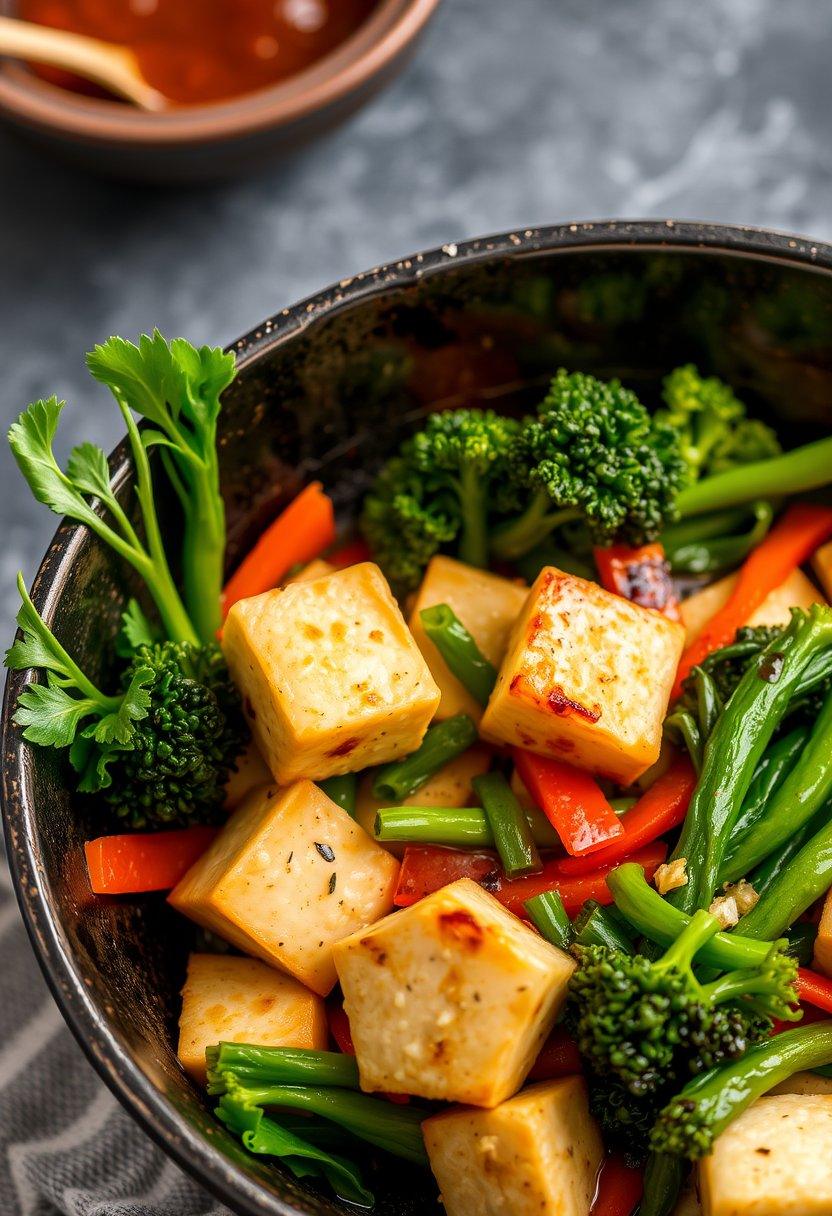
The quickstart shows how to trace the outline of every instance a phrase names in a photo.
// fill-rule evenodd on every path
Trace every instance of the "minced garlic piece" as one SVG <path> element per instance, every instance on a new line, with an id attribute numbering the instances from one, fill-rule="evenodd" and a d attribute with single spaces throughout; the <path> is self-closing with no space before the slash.
<path id="1" fill-rule="evenodd" d="M 739 919 L 752 909 L 759 900 L 759 895 L 744 878 L 733 884 L 725 883 L 723 887 L 724 894 L 716 897 L 709 908 L 709 912 L 719 920 L 722 928 L 732 928 L 738 923 Z"/>
<path id="2" fill-rule="evenodd" d="M 686 872 L 686 858 L 682 857 L 670 862 L 658 866 L 655 872 L 654 879 L 657 891 L 663 896 L 671 891 L 687 885 L 688 879 Z"/>

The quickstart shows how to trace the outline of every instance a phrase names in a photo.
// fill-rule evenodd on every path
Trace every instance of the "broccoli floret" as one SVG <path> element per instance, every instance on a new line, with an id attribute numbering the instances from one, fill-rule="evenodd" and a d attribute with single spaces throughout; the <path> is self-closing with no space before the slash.
<path id="1" fill-rule="evenodd" d="M 112 810 L 132 827 L 213 822 L 220 816 L 225 792 L 224 787 L 248 736 L 238 695 L 218 645 L 195 647 L 187 643 L 166 642 L 139 648 L 124 674 L 123 687 L 128 688 L 137 669 L 149 670 L 153 674 L 144 687 L 150 699 L 146 715 L 136 722 L 127 748 L 116 749 L 110 768 L 111 782 L 104 791 L 104 798 Z"/>
<path id="2" fill-rule="evenodd" d="M 690 1082 L 662 1109 L 651 1135 L 651 1148 L 657 1153 L 696 1160 L 710 1153 L 716 1139 L 735 1118 L 753 1101 L 798 1071 L 820 1067 L 832 1063 L 832 1024 L 828 1021 L 791 1030 L 773 1037 L 749 1050 L 742 1058 L 708 1072 Z"/>
<path id="3" fill-rule="evenodd" d="M 476 566 L 488 565 L 488 513 L 517 503 L 507 474 L 510 445 L 519 424 L 490 410 L 463 409 L 433 414 L 421 430 L 404 442 L 398 454 L 384 465 L 364 503 L 362 530 L 376 558 L 397 590 L 404 593 L 417 585 L 429 559 L 444 546 L 456 541 L 459 559 Z"/>
<path id="4" fill-rule="evenodd" d="M 677 433 L 681 452 L 687 465 L 687 482 L 692 483 L 702 477 L 722 472 L 737 466 L 780 455 L 781 447 L 774 431 L 761 421 L 747 418 L 745 405 L 738 400 L 730 387 L 716 377 L 703 377 L 694 365 L 690 364 L 675 369 L 665 380 L 663 394 L 666 407 L 658 411 L 657 416 Z"/>
<path id="5" fill-rule="evenodd" d="M 585 525 L 592 543 L 606 545 L 616 540 L 636 545 L 655 539 L 665 524 L 675 518 L 675 496 L 685 473 L 673 429 L 651 416 L 635 395 L 617 380 L 603 382 L 587 374 L 559 370 L 536 416 L 525 421 L 511 447 L 511 479 L 526 496 L 526 507 L 518 517 L 497 527 L 492 538 L 492 551 L 498 558 L 517 559 L 544 540 L 553 530 L 578 519 Z"/>
<path id="6" fill-rule="evenodd" d="M 700 665 L 713 682 L 722 703 L 726 704 L 748 668 L 755 663 L 776 638 L 784 633 L 784 629 L 774 626 L 745 626 L 738 630 L 732 643 L 706 657 Z M 790 714 L 799 709 L 803 718 L 814 720 L 832 686 L 832 653 L 824 652 L 808 665 L 790 703 Z"/>
<path id="7" fill-rule="evenodd" d="M 698 951 L 719 931 L 719 923 L 705 910 L 698 911 L 658 961 L 599 946 L 572 948 L 579 962 L 570 984 L 571 1015 L 579 1049 L 596 1075 L 613 1077 L 638 1099 L 662 1089 L 670 1079 L 690 1076 L 743 1053 L 751 1042 L 770 1029 L 769 1017 L 790 1017 L 789 1005 L 795 1001 L 796 964 L 774 944 L 762 965 L 734 970 L 707 984 L 699 983 L 692 968 Z"/>

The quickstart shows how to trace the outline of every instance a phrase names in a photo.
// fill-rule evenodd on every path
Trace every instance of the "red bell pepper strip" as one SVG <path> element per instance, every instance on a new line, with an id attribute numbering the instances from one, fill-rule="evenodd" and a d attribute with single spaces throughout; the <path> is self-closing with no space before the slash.
<path id="1" fill-rule="evenodd" d="M 568 853 L 578 856 L 599 850 L 624 832 L 622 824 L 591 774 L 559 760 L 540 756 L 520 748 L 512 748 L 512 756 L 519 776 L 532 798 L 553 826 Z"/>
<path id="2" fill-rule="evenodd" d="M 789 508 L 758 547 L 749 555 L 742 567 L 729 599 L 707 624 L 701 634 L 685 651 L 680 662 L 672 694 L 672 700 L 680 695 L 684 680 L 693 668 L 704 660 L 708 654 L 732 642 L 735 634 L 773 590 L 777 587 L 821 545 L 832 536 L 832 507 L 798 502 Z"/>
<path id="3" fill-rule="evenodd" d="M 801 1003 L 809 1004 L 828 1013 L 832 1013 L 832 980 L 808 968 L 802 967 L 798 969 L 798 979 L 797 988 Z"/>
<path id="4" fill-rule="evenodd" d="M 594 556 L 599 575 L 601 586 L 608 591 L 643 607 L 658 611 L 675 622 L 681 619 L 679 604 L 663 547 L 659 542 L 635 548 L 620 545 L 594 549 Z"/>
<path id="5" fill-rule="evenodd" d="M 223 613 L 224 617 L 235 602 L 270 590 L 278 585 L 292 567 L 300 563 L 306 563 L 319 556 L 335 539 L 334 511 L 332 501 L 324 492 L 319 482 L 311 482 L 300 493 L 265 531 L 228 581 L 223 593 Z"/>
<path id="6" fill-rule="evenodd" d="M 697 783 L 697 775 L 687 755 L 675 757 L 671 765 L 621 818 L 624 833 L 606 847 L 586 856 L 565 858 L 560 863 L 561 871 L 566 875 L 586 874 L 600 867 L 619 864 L 633 853 L 682 823 Z"/>
<path id="7" fill-rule="evenodd" d="M 470 878 L 492 894 L 507 908 L 522 919 L 525 914 L 524 901 L 545 891 L 556 890 L 560 894 L 568 914 L 574 917 L 587 900 L 592 899 L 602 904 L 612 903 L 612 895 L 606 883 L 606 876 L 617 866 L 617 862 L 584 875 L 569 875 L 562 872 L 563 858 L 548 861 L 540 873 L 512 880 L 505 878 L 496 855 L 491 853 L 462 851 L 438 846 L 420 846 L 407 846 L 402 863 L 394 904 L 399 907 L 407 907 L 444 886 L 463 878 Z M 649 879 L 666 857 L 668 848 L 661 842 L 655 842 L 634 853 L 630 860 L 642 864 Z"/>
<path id="8" fill-rule="evenodd" d="M 598 1186 L 595 1199 L 591 1208 L 591 1216 L 631 1216 L 643 1194 L 643 1171 L 639 1168 L 628 1165 L 620 1155 L 615 1154 L 607 1157 L 602 1166 L 598 1181 Z"/>
<path id="9" fill-rule="evenodd" d="M 325 555 L 325 560 L 339 569 L 373 559 L 369 547 L 363 539 L 357 538 L 338 547 Z"/>
<path id="10" fill-rule="evenodd" d="M 144 834 L 131 834 L 104 836 L 86 842 L 84 846 L 91 888 L 94 894 L 111 895 L 135 894 L 172 889 L 210 845 L 219 829 L 211 826 L 196 826 L 190 828 Z"/>
<path id="11" fill-rule="evenodd" d="M 542 1047 L 528 1075 L 528 1080 L 533 1081 L 551 1080 L 582 1073 L 582 1063 L 576 1042 L 562 1026 L 556 1026 Z"/>

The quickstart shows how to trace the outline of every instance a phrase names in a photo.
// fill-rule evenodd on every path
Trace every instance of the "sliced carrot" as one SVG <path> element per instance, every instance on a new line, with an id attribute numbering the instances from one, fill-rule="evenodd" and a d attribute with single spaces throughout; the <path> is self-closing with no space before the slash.
<path id="1" fill-rule="evenodd" d="M 808 503 L 796 503 L 789 508 L 763 541 L 748 557 L 742 567 L 729 599 L 707 624 L 699 636 L 682 655 L 671 699 L 680 695 L 684 681 L 692 669 L 714 651 L 732 642 L 736 633 L 772 591 L 777 587 L 821 545 L 832 536 L 832 508 Z"/>
<path id="2" fill-rule="evenodd" d="M 335 540 L 335 521 L 332 501 L 324 492 L 319 482 L 311 482 L 300 493 L 265 531 L 228 581 L 223 593 L 223 616 L 235 602 L 275 588 L 295 565 L 304 564 L 319 556 Z"/>
<path id="3" fill-rule="evenodd" d="M 211 826 L 197 826 L 192 828 L 143 834 L 129 834 L 105 836 L 86 842 L 84 846 L 91 888 L 94 894 L 111 895 L 135 894 L 172 889 L 210 845 L 218 829 Z"/>

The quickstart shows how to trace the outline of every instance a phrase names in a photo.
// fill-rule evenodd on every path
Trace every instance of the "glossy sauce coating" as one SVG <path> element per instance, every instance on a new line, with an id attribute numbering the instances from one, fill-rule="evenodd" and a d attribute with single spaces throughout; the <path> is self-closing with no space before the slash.
<path id="1" fill-rule="evenodd" d="M 307 68 L 352 36 L 376 6 L 378 0 L 208 0 L 73 0 L 18 0 L 18 13 L 22 19 L 57 28 L 70 30 L 128 46 L 135 52 L 145 79 L 175 104 L 196 104 L 231 98 L 273 85 Z M 92 95 L 105 95 L 96 87 L 56 68 L 36 67 L 38 74 L 59 85 Z"/>

